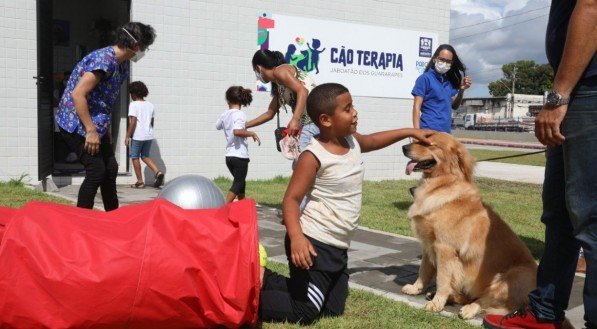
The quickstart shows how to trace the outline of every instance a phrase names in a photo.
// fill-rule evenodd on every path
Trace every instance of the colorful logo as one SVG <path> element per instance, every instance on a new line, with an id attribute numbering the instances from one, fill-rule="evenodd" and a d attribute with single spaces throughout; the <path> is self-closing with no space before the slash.
<path id="1" fill-rule="evenodd" d="M 431 58 L 432 56 L 432 39 L 430 38 L 424 37 L 420 37 L 419 46 L 419 56 L 422 57 L 426 57 Z"/>
<path id="2" fill-rule="evenodd" d="M 258 30 L 257 37 L 258 35 L 257 44 L 261 50 L 269 49 L 269 29 L 275 28 L 275 22 L 272 18 L 272 15 L 267 13 L 262 13 L 258 18 Z M 265 84 L 258 80 L 256 80 L 256 86 L 258 91 L 270 91 L 271 87 L 270 83 Z"/>
<path id="3" fill-rule="evenodd" d="M 275 26 L 275 21 L 271 18 L 271 14 L 263 13 L 258 19 L 258 38 L 257 43 L 261 50 L 269 49 L 269 29 L 273 29 Z"/>
<path id="4" fill-rule="evenodd" d="M 289 44 L 285 52 L 285 56 L 286 62 L 299 68 L 304 71 L 309 72 L 314 71 L 317 75 L 319 72 L 319 55 L 324 52 L 326 48 L 321 49 L 321 40 L 314 38 L 308 43 L 303 36 L 298 36 L 294 38 L 293 43 Z M 262 13 L 258 19 L 258 38 L 257 43 L 261 50 L 269 49 L 269 30 L 275 28 L 275 21 L 270 13 Z M 264 90 L 268 89 L 267 86 L 258 82 L 258 90 Z"/>
<path id="5" fill-rule="evenodd" d="M 289 44 L 285 53 L 286 62 L 297 67 L 306 72 L 310 72 L 314 70 L 317 75 L 319 72 L 318 64 L 320 59 L 319 55 L 324 52 L 326 48 L 321 49 L 321 42 L 319 39 L 313 38 L 311 42 L 306 42 L 306 49 L 305 46 L 305 38 L 301 36 L 297 36 L 294 40 L 294 43 Z"/>

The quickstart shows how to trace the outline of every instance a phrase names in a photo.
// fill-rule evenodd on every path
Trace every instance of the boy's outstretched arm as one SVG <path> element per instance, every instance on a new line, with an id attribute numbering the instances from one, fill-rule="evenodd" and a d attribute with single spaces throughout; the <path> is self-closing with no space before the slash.
<path id="1" fill-rule="evenodd" d="M 300 203 L 313 183 L 315 178 L 316 173 L 320 165 L 316 157 L 310 151 L 305 151 L 300 155 L 285 193 L 282 206 L 284 221 L 290 241 L 291 249 L 291 259 L 294 265 L 300 268 L 309 269 L 313 264 L 312 257 L 317 256 L 314 248 L 311 243 L 304 235 L 299 221 L 300 215 Z"/>
<path id="2" fill-rule="evenodd" d="M 367 135 L 361 135 L 355 132 L 354 136 L 360 144 L 361 150 L 363 152 L 367 152 L 380 149 L 386 147 L 403 139 L 408 137 L 412 137 L 426 144 L 433 144 L 428 138 L 437 132 L 425 129 L 403 128 L 402 129 L 398 129 L 379 132 Z"/>

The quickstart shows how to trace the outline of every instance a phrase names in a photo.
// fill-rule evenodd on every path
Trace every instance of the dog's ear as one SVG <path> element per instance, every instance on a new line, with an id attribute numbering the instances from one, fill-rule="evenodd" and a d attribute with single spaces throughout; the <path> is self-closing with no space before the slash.
<path id="1" fill-rule="evenodd" d="M 474 169 L 476 162 L 475 160 L 464 146 L 458 142 L 457 151 L 456 150 L 458 161 L 458 165 L 460 170 L 463 174 L 466 181 L 472 182 L 472 178 Z"/>

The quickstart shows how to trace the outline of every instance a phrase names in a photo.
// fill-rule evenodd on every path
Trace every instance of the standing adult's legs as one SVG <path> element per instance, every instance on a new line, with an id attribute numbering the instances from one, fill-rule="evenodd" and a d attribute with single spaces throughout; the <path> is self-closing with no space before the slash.
<path id="1" fill-rule="evenodd" d="M 567 308 L 575 272 L 576 261 L 579 250 L 579 243 L 574 239 L 572 226 L 569 217 L 565 202 L 565 179 L 563 149 L 561 145 L 547 150 L 547 159 L 542 197 L 543 203 L 543 212 L 541 220 L 546 226 L 544 253 L 539 266 L 537 277 L 537 288 L 529 294 L 530 304 L 536 317 L 542 321 L 551 322 L 559 322 L 564 320 L 564 312 Z"/>
<path id="2" fill-rule="evenodd" d="M 573 233 L 583 248 L 587 266 L 583 296 L 586 326 L 588 328 L 597 328 L 597 173 L 594 168 L 597 161 L 597 76 L 588 81 L 582 82 L 575 96 L 572 100 L 562 126 L 563 133 L 566 138 L 563 145 L 566 176 L 566 200 L 573 228 Z"/>
<path id="3" fill-rule="evenodd" d="M 115 158 L 115 155 L 108 135 L 107 134 L 102 137 L 100 148 L 101 157 L 105 167 L 105 171 L 103 179 L 100 185 L 103 204 L 106 211 L 117 209 L 119 206 L 119 202 L 117 197 L 116 182 L 118 171 L 118 164 Z"/>
<path id="4" fill-rule="evenodd" d="M 301 153 L 310 143 L 311 141 L 311 138 L 319 135 L 320 131 L 318 127 L 314 123 L 310 123 L 308 124 L 307 124 L 301 128 L 301 132 L 299 138 L 299 149 Z"/>
<path id="5" fill-rule="evenodd" d="M 109 140 L 103 136 L 100 141 L 100 150 L 97 154 L 91 155 L 88 151 L 84 149 L 84 138 L 81 147 L 81 154 L 80 158 L 85 170 L 85 177 L 79 190 L 78 196 L 77 207 L 92 209 L 94 205 L 94 200 L 98 189 L 103 182 L 106 174 L 106 165 L 104 160 L 103 151 L 104 145 L 106 142 L 109 146 Z"/>

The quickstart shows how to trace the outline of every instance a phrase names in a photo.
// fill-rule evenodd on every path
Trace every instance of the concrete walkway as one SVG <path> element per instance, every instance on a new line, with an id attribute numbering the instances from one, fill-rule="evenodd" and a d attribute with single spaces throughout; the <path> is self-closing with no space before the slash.
<path id="1" fill-rule="evenodd" d="M 402 286 L 415 281 L 417 274 L 421 256 L 419 244 L 414 238 L 385 233 L 361 227 L 357 230 L 349 252 L 349 261 L 350 283 L 352 287 L 364 289 L 395 300 L 404 302 L 415 307 L 423 307 L 427 300 L 422 296 L 408 296 L 401 293 Z M 271 260 L 286 263 L 286 258 L 284 254 L 283 241 L 285 229 L 277 215 L 277 210 L 269 207 L 258 206 L 258 211 L 260 238 L 268 253 Z M 480 163 L 475 174 L 480 176 L 541 184 L 543 177 L 543 167 L 537 167 L 495 163 Z M 583 324 L 582 318 L 584 313 L 582 303 L 583 276 L 576 276 L 567 314 L 576 328 L 582 328 Z M 159 190 L 148 187 L 144 189 L 132 189 L 127 186 L 118 186 L 118 194 L 121 206 L 152 200 L 157 196 Z M 75 201 L 79 186 L 72 185 L 61 188 L 55 194 Z M 445 309 L 445 315 L 455 316 L 458 312 L 458 307 L 450 306 Z M 481 325 L 481 317 L 470 322 Z M 99 196 L 96 200 L 96 206 L 102 208 Z"/>
<path id="2" fill-rule="evenodd" d="M 527 183 L 542 184 L 544 177 L 544 167 L 503 163 L 497 162 L 477 162 L 475 172 L 475 176 Z M 466 138 L 458 138 L 460 142 L 465 144 L 466 148 L 504 150 L 526 152 L 534 152 L 544 150 L 544 146 L 538 143 L 505 141 L 499 140 L 485 140 Z"/>
<path id="3" fill-rule="evenodd" d="M 491 178 L 519 182 L 539 184 L 543 184 L 544 174 L 544 167 L 524 165 L 493 162 L 478 162 L 475 171 L 475 176 Z"/>

